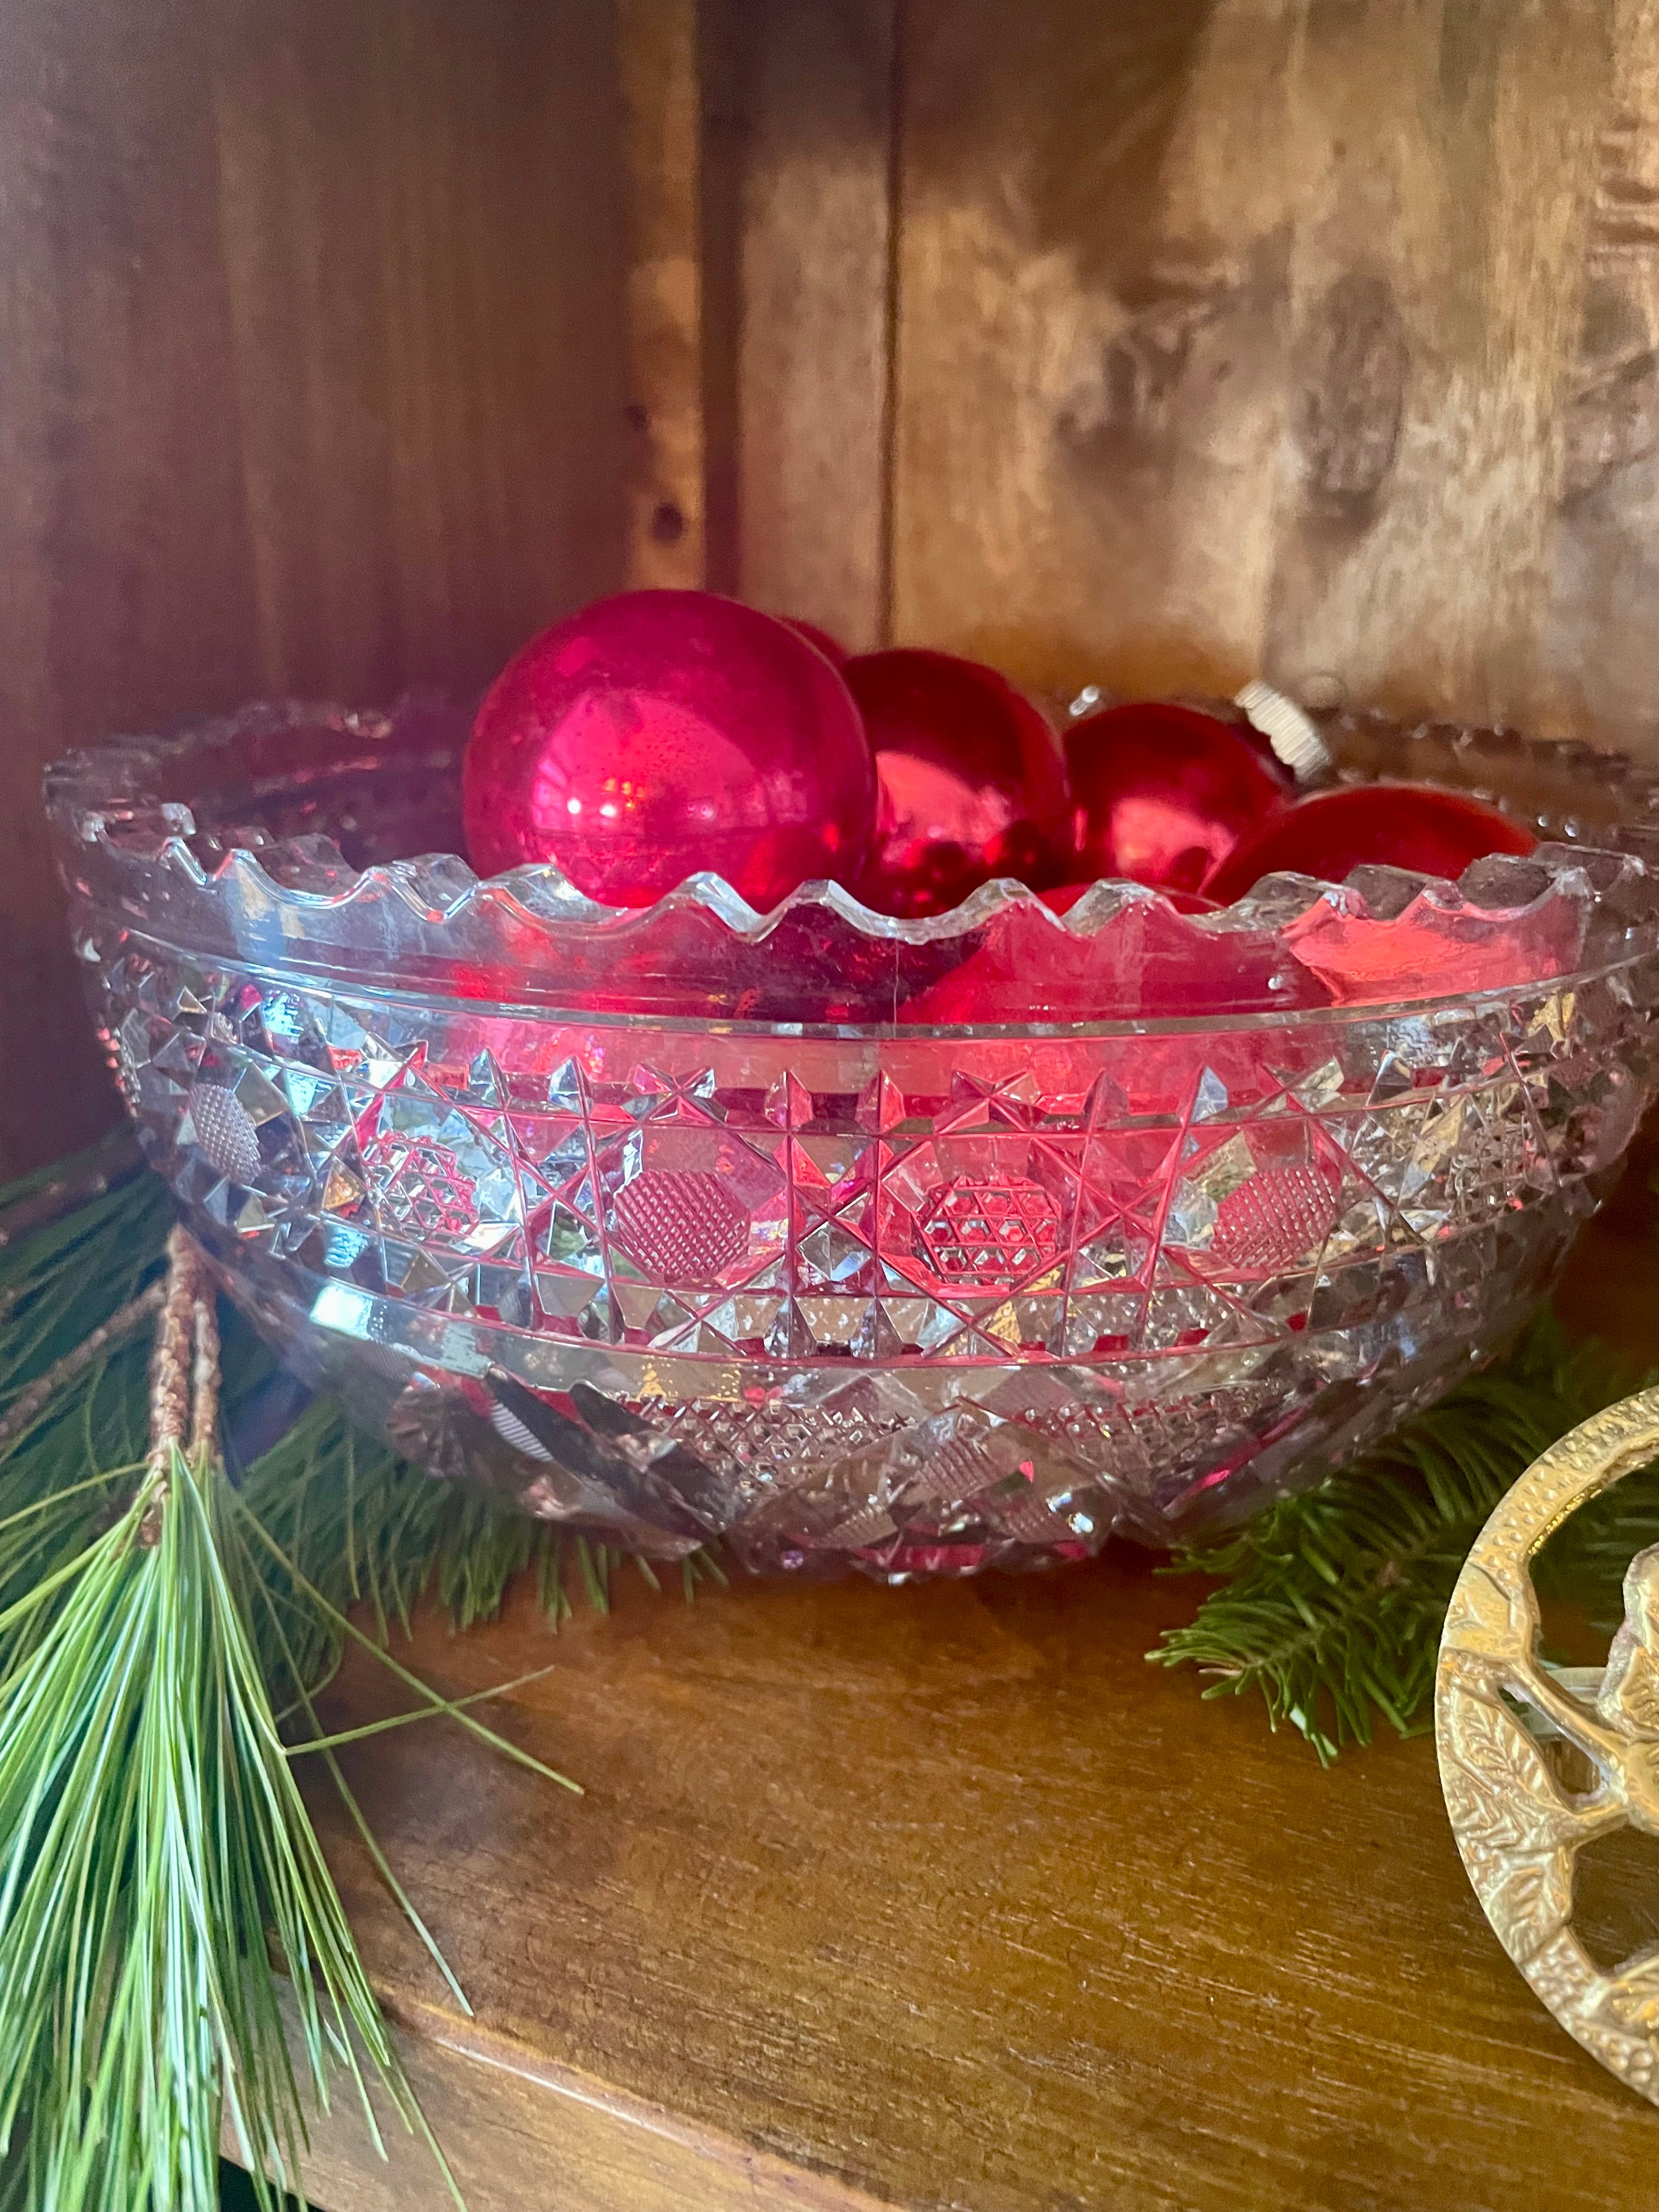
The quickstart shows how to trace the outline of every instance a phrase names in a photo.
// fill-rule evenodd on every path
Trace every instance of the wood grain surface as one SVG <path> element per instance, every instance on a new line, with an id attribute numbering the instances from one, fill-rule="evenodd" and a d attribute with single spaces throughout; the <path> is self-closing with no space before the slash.
<path id="1" fill-rule="evenodd" d="M 92 1133 L 114 1108 L 94 1061 L 46 858 L 36 791 L 40 764 L 70 744 L 283 690 L 380 700 L 423 678 L 471 687 L 542 622 L 622 576 L 626 424 L 619 76 L 612 21 L 604 1 L 479 0 L 462 10 L 434 0 L 15 0 L 0 11 L 0 906 L 6 928 L 0 975 L 0 1175 L 15 1172 Z"/>
<path id="2" fill-rule="evenodd" d="M 972 2207 L 972 2212 L 1646 2212 L 1659 2146 L 1659 2115 L 1595 2066 L 1539 2008 L 1490 1933 L 1460 1867 L 1441 1807 L 1431 1742 L 1384 1741 L 1323 1772 L 1298 1739 L 1271 1735 L 1254 1705 L 1201 1700 L 1196 1678 L 1149 1668 L 1142 1655 L 1197 1596 L 1127 1550 L 1080 1570 L 908 1589 L 744 1583 L 684 1605 L 631 1583 L 611 1620 L 581 1615 L 555 1640 L 522 1595 L 499 1626 L 459 1638 L 423 1620 L 418 1662 L 447 1690 L 478 1690 L 549 1661 L 553 1673 L 486 1708 L 495 1724 L 586 1785 L 573 1800 L 441 1728 L 400 1730 L 349 1753 L 350 1775 L 392 1860 L 461 1976 L 478 2016 L 461 2018 L 325 1798 L 314 1801 L 353 1917 L 473 2212 L 611 2207 Z M 1659 1339 L 1659 1279 L 1644 1164 L 1574 1259 L 1565 1302 L 1644 1356 Z M 445 2202 L 422 2149 L 398 2138 L 385 2167 L 343 2112 L 319 2132 L 308 2181 L 334 2212 L 423 2212 Z M 381 1684 L 350 1668 L 329 1716 L 338 1725 L 387 1709 Z M 1656 1872 L 1650 1857 L 1614 1869 L 1605 1910 L 1638 1910 Z"/>
<path id="3" fill-rule="evenodd" d="M 1659 745 L 1659 653 L 1637 605 L 1651 605 L 1659 455 L 1655 269 L 1659 266 L 1659 42 L 1648 0 L 1556 0 L 1505 9 L 1472 0 L 1174 0 L 1157 9 L 1065 0 L 1013 11 L 988 0 L 910 0 L 902 15 L 893 625 L 897 634 L 978 650 L 1049 690 L 1096 678 L 1125 688 L 1228 687 L 1260 671 L 1290 689 Z"/>
<path id="4" fill-rule="evenodd" d="M 640 588 L 697 588 L 705 581 L 707 562 L 705 368 L 703 356 L 702 90 L 697 0 L 618 0 L 618 73 L 627 125 L 619 184 L 625 198 L 629 412 L 632 436 L 627 484 L 628 582 Z"/>
<path id="5" fill-rule="evenodd" d="M 732 83 L 741 125 L 740 325 L 736 421 L 740 577 L 744 595 L 770 610 L 806 617 L 858 651 L 883 641 L 889 616 L 890 373 L 894 307 L 894 0 L 791 0 L 791 4 L 741 10 Z"/>

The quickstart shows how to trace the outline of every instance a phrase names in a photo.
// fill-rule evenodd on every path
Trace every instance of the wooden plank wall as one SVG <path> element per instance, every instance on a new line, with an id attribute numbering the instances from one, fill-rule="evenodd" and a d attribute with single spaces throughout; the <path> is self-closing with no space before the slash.
<path id="1" fill-rule="evenodd" d="M 113 1109 L 94 1060 L 44 848 L 36 793 L 40 764 L 70 743 L 283 690 L 384 700 L 416 678 L 475 684 L 542 621 L 623 577 L 626 451 L 623 111 L 610 0 L 14 0 L 0 11 L 0 1174 L 26 1166 L 92 1133 Z"/>
<path id="2" fill-rule="evenodd" d="M 0 13 L 0 887 L 7 924 L 0 1036 L 55 1080 L 0 1083 L 0 1172 L 87 1133 L 104 1114 L 51 895 L 33 792 L 40 763 L 67 743 L 281 689 L 384 696 L 412 678 L 476 681 L 550 612 L 620 580 L 712 583 L 825 623 L 860 646 L 895 636 L 981 653 L 1038 688 L 1225 686 L 1260 671 L 1293 690 L 1613 737 L 1659 755 L 1659 3 L 1656 0 L 19 0 Z"/>
<path id="3" fill-rule="evenodd" d="M 981 653 L 1042 688 L 1229 686 L 1260 671 L 1291 689 L 1613 738 L 1659 755 L 1659 11 L 1653 0 L 783 0 L 743 11 L 747 139 L 739 445 L 742 584 L 763 603 L 808 613 L 863 643 L 885 635 Z"/>
<path id="4" fill-rule="evenodd" d="M 708 252 L 735 258 L 740 304 L 735 460 L 740 589 L 756 603 L 811 619 L 855 646 L 874 645 L 886 632 L 890 592 L 890 477 L 896 124 L 893 0 L 787 0 L 720 11 L 704 3 L 736 46 L 726 78 L 740 116 L 741 177 L 735 234 L 708 234 Z"/>

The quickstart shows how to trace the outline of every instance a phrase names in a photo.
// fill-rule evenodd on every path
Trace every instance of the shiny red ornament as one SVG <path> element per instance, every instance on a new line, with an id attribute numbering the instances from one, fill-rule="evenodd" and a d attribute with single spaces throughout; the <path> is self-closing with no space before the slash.
<path id="1" fill-rule="evenodd" d="M 463 765 L 463 817 L 472 865 L 485 875 L 527 862 L 553 861 L 584 894 L 611 906 L 646 907 L 700 870 L 720 875 L 762 911 L 811 878 L 856 882 L 868 852 L 875 805 L 875 775 L 857 709 L 839 672 L 782 622 L 733 601 L 698 592 L 641 591 L 603 599 L 536 637 L 509 662 L 484 698 Z"/>
<path id="2" fill-rule="evenodd" d="M 859 896 L 878 911 L 909 917 L 943 914 L 993 877 L 1011 877 L 1036 886 L 1071 872 L 1069 801 L 1060 744 L 1042 712 L 996 672 L 979 664 L 929 649 L 898 648 L 854 657 L 845 665 L 846 679 L 862 713 L 875 759 L 879 789 L 874 845 Z"/>
<path id="3" fill-rule="evenodd" d="M 1157 888 L 1196 890 L 1238 842 L 1287 806 L 1291 793 L 1281 771 L 1263 757 L 1254 735 L 1199 710 L 1167 702 L 1135 702 L 1107 708 L 1079 720 L 1066 735 L 1066 755 L 1074 800 L 1078 874 L 1133 880 Z"/>
<path id="4" fill-rule="evenodd" d="M 1275 753 L 1271 738 L 1231 703 L 1223 701 L 1184 700 L 1172 702 L 1203 720 L 1218 721 L 1230 729 L 1267 765 L 1287 793 L 1294 790 L 1296 781 L 1294 771 Z"/>
<path id="5" fill-rule="evenodd" d="M 1287 809 L 1231 850 L 1203 884 L 1206 895 L 1225 903 L 1242 896 L 1264 875 L 1291 872 L 1340 884 L 1354 867 L 1366 864 L 1387 865 L 1430 876 L 1455 878 L 1470 862 L 1490 853 L 1524 855 L 1539 842 L 1522 823 L 1474 799 L 1431 787 L 1406 784 L 1382 784 L 1342 788 L 1314 795 Z"/>
<path id="6" fill-rule="evenodd" d="M 778 618 L 787 627 L 822 653 L 838 668 L 844 668 L 850 657 L 846 647 L 829 632 L 802 618 L 785 616 Z"/>

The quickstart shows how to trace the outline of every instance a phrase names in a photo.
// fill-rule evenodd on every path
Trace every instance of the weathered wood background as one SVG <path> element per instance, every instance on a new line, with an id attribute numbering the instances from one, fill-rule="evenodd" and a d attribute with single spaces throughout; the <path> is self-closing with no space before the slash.
<path id="1" fill-rule="evenodd" d="M 0 1165 L 20 1166 L 89 1131 L 108 1109 L 87 1048 L 36 818 L 38 766 L 66 743 L 283 688 L 383 696 L 417 676 L 472 683 L 543 618 L 621 580 L 710 582 L 824 623 L 859 644 L 892 635 L 980 652 L 1042 689 L 1228 685 L 1261 670 L 1288 688 L 1659 744 L 1659 0 L 16 0 L 0 14 L 0 833 L 8 928 L 0 1014 L 12 1063 L 52 1078 L 0 1083 Z"/>
<path id="2" fill-rule="evenodd" d="M 474 684 L 542 621 L 623 575 L 626 452 L 623 109 L 613 27 L 604 7 L 529 0 L 8 0 L 0 9 L 0 1168 L 17 1170 L 93 1133 L 114 1110 L 94 1055 L 46 859 L 37 795 L 40 765 L 68 744 L 277 692 L 383 699 L 418 678 Z"/>
<path id="3" fill-rule="evenodd" d="M 1659 10 L 1648 0 L 800 0 L 740 12 L 750 100 L 740 437 L 744 587 L 866 639 L 888 633 L 976 651 L 1056 690 L 1098 675 L 1122 685 L 1229 684 L 1261 670 L 1283 684 L 1659 746 Z"/>

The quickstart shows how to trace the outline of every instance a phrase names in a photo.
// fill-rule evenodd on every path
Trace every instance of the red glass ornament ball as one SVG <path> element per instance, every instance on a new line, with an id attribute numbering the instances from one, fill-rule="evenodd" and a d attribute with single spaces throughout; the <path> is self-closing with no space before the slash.
<path id="1" fill-rule="evenodd" d="M 1487 805 L 1456 793 L 1422 786 L 1380 784 L 1347 787 L 1313 795 L 1288 808 L 1233 848 L 1204 884 L 1206 894 L 1225 903 L 1242 896 L 1264 875 L 1292 872 L 1340 884 L 1353 867 L 1366 864 L 1387 865 L 1428 875 L 1455 878 L 1470 862 L 1490 853 L 1526 855 L 1539 841 L 1522 824 Z"/>
<path id="2" fill-rule="evenodd" d="M 1212 715 L 1170 702 L 1135 702 L 1107 708 L 1081 719 L 1067 734 L 1066 753 L 1075 806 L 1075 840 L 1082 870 L 1099 878 L 1128 878 L 1157 888 L 1196 890 L 1237 843 L 1289 804 L 1287 785 L 1246 733 Z"/>
<path id="3" fill-rule="evenodd" d="M 838 668 L 843 668 L 849 658 L 847 649 L 837 639 L 823 629 L 801 617 L 779 617 L 784 624 L 822 653 Z"/>
<path id="4" fill-rule="evenodd" d="M 647 906 L 700 870 L 715 872 L 763 911 L 811 878 L 856 882 L 866 858 L 874 815 L 875 775 L 857 709 L 839 672 L 780 620 L 707 592 L 656 590 L 624 593 L 598 602 L 536 637 L 506 665 L 481 706 L 463 765 L 463 817 L 472 865 L 485 875 L 527 862 L 553 861 L 584 894 L 612 906 Z"/>
<path id="5" fill-rule="evenodd" d="M 858 894 L 878 911 L 914 918 L 949 911 L 980 884 L 996 877 L 1013 877 L 1035 886 L 1071 872 L 1069 802 L 1060 743 L 1042 713 L 994 669 L 939 651 L 897 648 L 854 657 L 846 664 L 846 679 L 864 716 L 878 780 L 877 823 L 871 860 Z"/>

